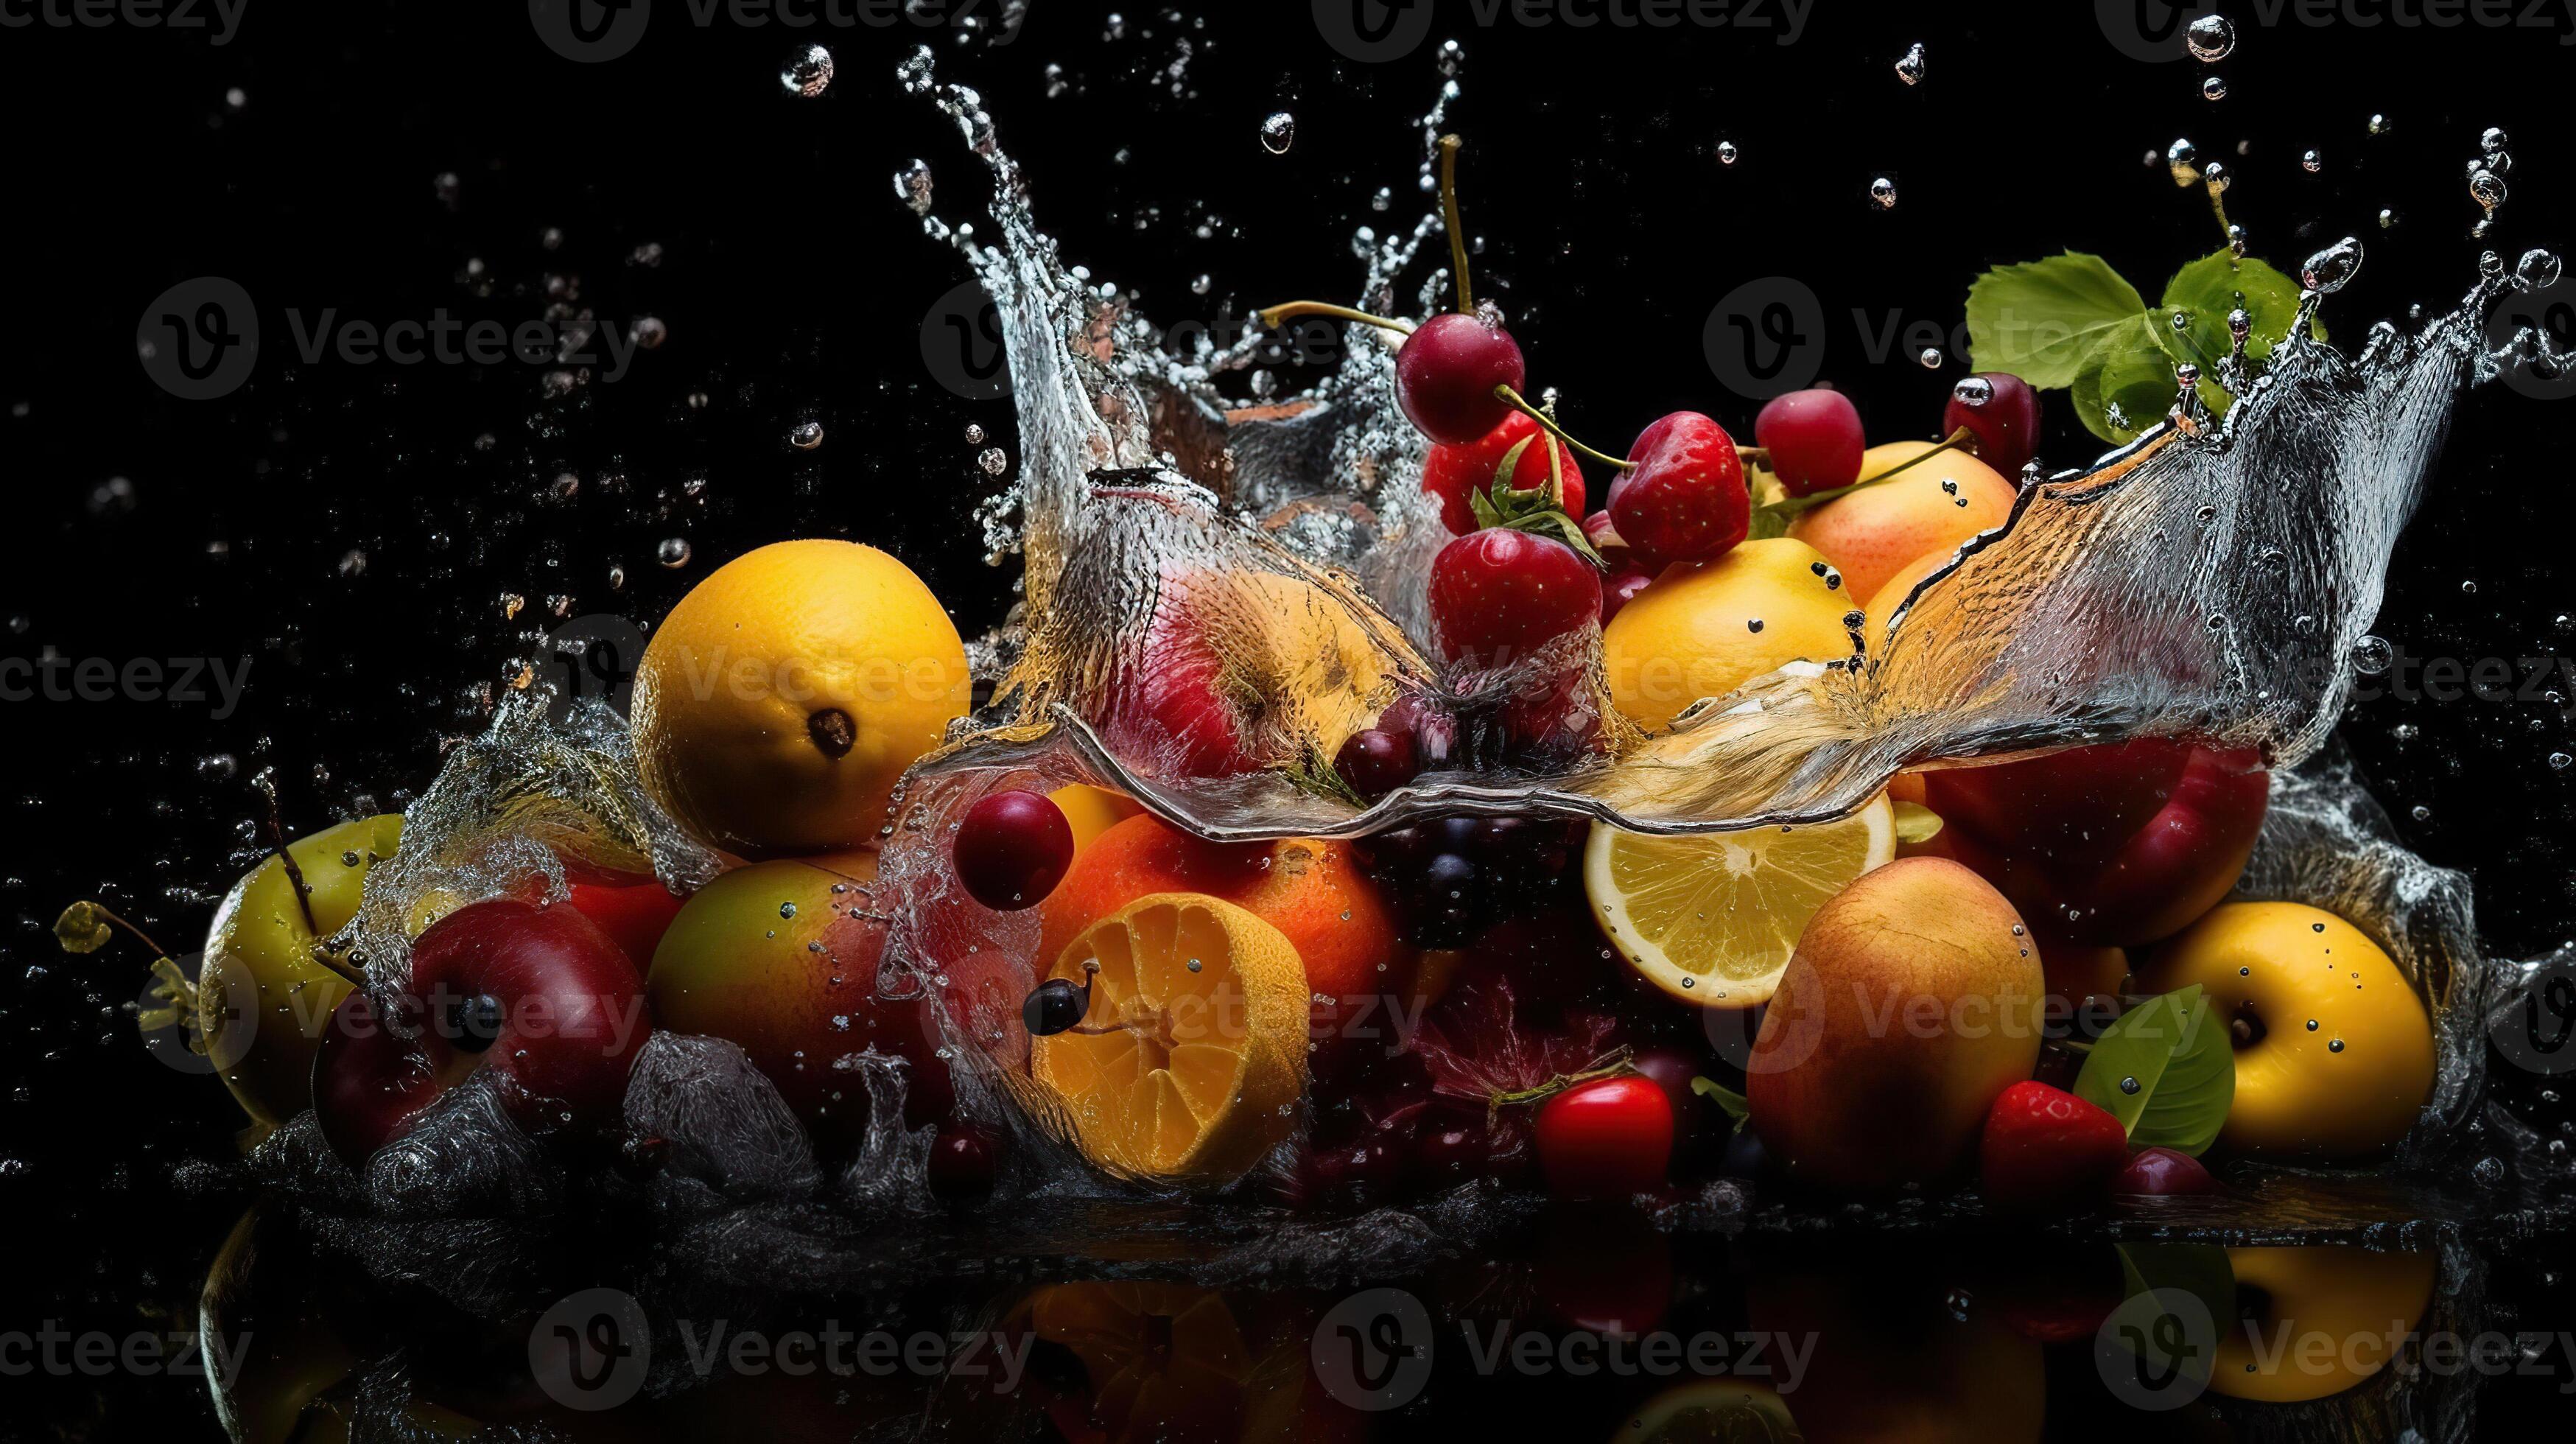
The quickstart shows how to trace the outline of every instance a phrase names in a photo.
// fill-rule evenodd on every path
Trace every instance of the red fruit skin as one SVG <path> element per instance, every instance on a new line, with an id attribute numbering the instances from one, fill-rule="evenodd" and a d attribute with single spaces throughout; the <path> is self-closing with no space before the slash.
<path id="1" fill-rule="evenodd" d="M 2035 456 L 2041 425 L 2041 410 L 2038 392 L 2022 379 L 2007 372 L 1976 373 L 1991 386 L 1991 395 L 1983 405 L 1971 406 L 1953 395 L 1943 410 L 1942 431 L 1945 436 L 1966 425 L 1971 432 L 1976 455 L 2008 480 L 2018 480 L 2021 469 Z"/>
<path id="2" fill-rule="evenodd" d="M 2250 858 L 2268 803 L 2269 781 L 2252 749 L 2221 753 L 2180 740 L 2153 738 L 2074 749 L 2017 762 L 1925 772 L 1926 803 L 1946 824 L 1925 850 L 1959 860 L 1993 883 L 2023 915 L 2052 935 L 2078 944 L 2135 947 L 2178 932 L 2225 897 Z"/>
<path id="3" fill-rule="evenodd" d="M 1605 627 L 1625 605 L 1654 581 L 1656 575 L 1642 570 L 1600 574 L 1601 602 L 1601 622 Z"/>
<path id="4" fill-rule="evenodd" d="M 590 919 L 614 940 L 640 970 L 649 965 L 654 949 L 687 898 L 674 894 L 655 877 L 600 869 L 565 858 L 568 894 L 563 902 Z"/>
<path id="5" fill-rule="evenodd" d="M 1664 1182 L 1674 1143 L 1674 1111 L 1663 1088 L 1647 1077 L 1628 1075 L 1578 1085 L 1554 1096 L 1541 1107 L 1535 1127 L 1538 1155 L 1551 1193 L 1566 1200 L 1621 1198 L 1656 1188 Z"/>
<path id="6" fill-rule="evenodd" d="M 1864 430 L 1855 405 L 1841 392 L 1823 389 L 1788 392 L 1769 401 L 1756 416 L 1754 431 L 1756 444 L 1768 453 L 1770 470 L 1779 477 L 1788 495 L 1801 496 L 1854 483 L 1858 478 L 1865 447 Z"/>
<path id="7" fill-rule="evenodd" d="M 1595 570 L 1570 547 L 1551 538 L 1510 528 L 1490 528 L 1450 541 L 1435 559 L 1429 589 L 1430 609 L 1439 646 L 1449 661 L 1471 658 L 1483 666 L 1504 666 L 1598 619 L 1602 597 Z"/>
<path id="8" fill-rule="evenodd" d="M 2111 1181 L 2110 1192 L 2123 1196 L 2167 1196 L 2215 1192 L 2219 1184 L 2199 1160 L 2170 1148 L 2150 1147 L 2132 1156 Z"/>
<path id="9" fill-rule="evenodd" d="M 961 821 L 952 846 L 952 862 L 964 888 L 977 902 L 996 911 L 1015 911 L 1035 906 L 1055 889 L 1072 862 L 1076 843 L 1068 820 L 1053 799 L 1031 791 L 1013 788 L 978 799 Z"/>
<path id="10" fill-rule="evenodd" d="M 1137 665 L 1111 678 L 1104 690 L 1109 704 L 1096 722 L 1107 745 L 1124 756 L 1166 756 L 1176 776 L 1211 777 L 1256 770 L 1260 764 L 1244 746 L 1237 704 L 1229 692 L 1222 657 L 1184 611 L 1167 608 L 1149 626 Z"/>
<path id="11" fill-rule="evenodd" d="M 1434 445 L 1425 460 L 1423 488 L 1440 499 L 1442 521 L 1451 533 L 1463 536 L 1479 528 L 1468 497 L 1489 491 L 1506 454 L 1527 439 L 1531 442 L 1515 464 L 1508 485 L 1515 490 L 1544 489 L 1551 480 L 1549 450 L 1554 449 L 1562 466 L 1563 510 L 1570 516 L 1583 517 L 1587 494 L 1585 482 L 1569 447 L 1542 432 L 1535 419 L 1513 410 L 1489 433 L 1466 445 Z"/>
<path id="12" fill-rule="evenodd" d="M 2114 1116 L 2084 1099 L 2034 1080 L 2007 1087 L 1990 1109 L 1979 1144 L 1981 1189 L 1989 1205 L 2006 1211 L 2045 1212 L 2079 1206 L 2099 1198 L 2129 1157 L 2126 1131 Z"/>
<path id="13" fill-rule="evenodd" d="M 1398 404 L 1417 429 L 1436 443 L 1467 446 L 1491 432 L 1513 408 L 1494 394 L 1499 385 L 1521 390 L 1526 382 L 1522 352 L 1507 331 L 1466 313 L 1445 313 L 1423 322 L 1399 349 L 1395 364 Z"/>
<path id="14" fill-rule="evenodd" d="M 353 1169 L 407 1130 L 412 1120 L 463 1074 L 442 1075 L 416 1043 L 394 1033 L 385 1025 L 369 992 L 354 988 L 337 1006 L 316 1048 L 312 1084 L 316 1119 L 325 1142 Z M 411 1025 L 419 1024 L 417 1008 L 411 1008 Z"/>
<path id="15" fill-rule="evenodd" d="M 1638 561 L 1655 570 L 1675 562 L 1718 556 L 1738 544 L 1748 535 L 1751 503 L 1743 469 L 1732 439 L 1715 421 L 1697 413 L 1677 412 L 1655 421 L 1638 436 L 1628 455 L 1634 466 L 1612 482 L 1607 509 L 1617 531 Z"/>

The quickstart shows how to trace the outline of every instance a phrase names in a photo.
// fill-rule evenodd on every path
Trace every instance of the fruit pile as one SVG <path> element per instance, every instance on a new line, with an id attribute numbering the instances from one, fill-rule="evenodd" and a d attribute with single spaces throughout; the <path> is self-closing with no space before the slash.
<path id="1" fill-rule="evenodd" d="M 952 1196 L 990 1192 L 1012 1161 L 993 1098 L 1016 1100 L 1106 1173 L 1163 1187 L 1263 1190 L 1304 1207 L 1362 1206 L 1490 1177 L 1573 1198 L 1627 1198 L 1726 1174 L 1850 1196 L 1976 1182 L 1991 1207 L 2037 1211 L 2217 1185 L 2202 1155 L 2352 1162 L 2386 1152 L 2409 1130 L 2434 1081 L 2428 1012 L 2393 960 L 2349 921 L 2298 904 L 2225 902 L 2254 849 L 2270 789 L 2258 757 L 2157 738 L 1901 775 L 1864 807 L 1831 823 L 1666 838 L 1538 814 L 1436 817 L 1353 841 L 1208 842 L 1115 791 L 1031 766 L 976 775 L 927 828 L 886 826 L 891 802 L 970 708 L 966 649 L 935 597 L 900 561 L 865 545 L 816 539 L 765 546 L 712 572 L 655 629 L 632 694 L 631 744 L 640 791 L 725 865 L 688 895 L 565 848 L 566 888 L 418 906 L 401 986 L 369 989 L 335 944 L 372 870 L 403 847 L 402 818 L 367 819 L 283 847 L 225 900 L 194 992 L 203 1041 L 255 1122 L 274 1127 L 310 1106 L 331 1149 L 359 1166 L 473 1078 L 532 1132 L 618 1140 L 646 1168 L 663 1141 L 619 1135 L 628 1076 L 656 1028 L 734 1044 L 828 1155 L 859 1148 L 880 1098 L 859 1082 L 869 1053 L 901 1061 L 907 1123 L 937 1129 L 930 1178 Z M 1243 619 L 1281 670 L 1326 673 L 1356 710 L 1312 786 L 1368 801 L 1428 777 L 1560 768 L 1626 733 L 1655 733 L 1779 668 L 1850 657 L 1970 540 L 2007 522 L 2042 424 L 2037 392 L 2008 373 L 1963 380 L 1933 441 L 1870 442 L 1853 402 L 1833 389 L 1784 394 L 1753 417 L 1750 448 L 1696 411 L 1655 419 L 1620 457 L 1589 448 L 1528 398 L 1521 348 L 1469 288 L 1450 140 L 1441 148 L 1458 309 L 1417 324 L 1298 301 L 1265 315 L 1327 314 L 1400 332 L 1394 399 L 1428 440 L 1422 511 L 1450 532 L 1425 581 L 1440 680 L 1369 691 L 1368 646 L 1292 605 Z M 1147 737 L 1164 768 L 1204 776 L 1253 767 L 1244 671 L 1220 652 L 1184 650 L 1187 606 L 1147 636 L 1144 664 L 1105 668 L 1090 717 L 1114 751 Z M 939 967 L 935 986 L 887 963 L 896 936 Z"/>

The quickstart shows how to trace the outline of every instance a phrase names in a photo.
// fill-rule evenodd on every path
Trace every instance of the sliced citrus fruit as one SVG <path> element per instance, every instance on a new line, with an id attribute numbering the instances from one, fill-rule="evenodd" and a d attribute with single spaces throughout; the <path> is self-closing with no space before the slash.
<path id="1" fill-rule="evenodd" d="M 1613 1444 L 1775 1444 L 1787 1444 L 1804 1439 L 1778 1392 L 1763 1383 L 1729 1380 L 1711 1380 L 1671 1387 L 1643 1405 L 1613 1439 Z"/>
<path id="2" fill-rule="evenodd" d="M 1241 907 L 1197 893 L 1159 893 L 1139 899 L 1087 928 L 1059 954 L 1050 976 L 1092 985 L 1085 1017 L 1072 1030 L 1032 1040 L 1031 1075 L 1064 1103 L 1078 1145 L 1090 1160 L 1114 1172 L 1159 1181 L 1214 1187 L 1236 1180 L 1289 1134 L 1304 1089 L 1308 1001 L 1304 971 L 1297 950 L 1277 928 Z"/>
<path id="3" fill-rule="evenodd" d="M 1671 837 L 1630 833 L 1602 824 L 1593 825 L 1586 852 L 1584 881 L 1594 914 L 1613 942 L 1643 975 L 1676 998 L 1714 1008 L 1748 1008 L 1769 1000 L 1805 926 L 1822 904 L 1867 871 L 1893 860 L 1896 839 L 1892 808 L 1884 793 L 1848 817 L 1826 823 Z"/>

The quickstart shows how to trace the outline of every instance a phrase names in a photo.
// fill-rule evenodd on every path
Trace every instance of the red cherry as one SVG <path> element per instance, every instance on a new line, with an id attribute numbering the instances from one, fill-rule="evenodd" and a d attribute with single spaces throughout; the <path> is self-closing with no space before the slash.
<path id="1" fill-rule="evenodd" d="M 1624 539 L 1619 536 L 1614 523 L 1606 509 L 1594 512 L 1584 518 L 1583 529 L 1587 540 L 1614 571 L 1629 569 L 1629 549 Z"/>
<path id="2" fill-rule="evenodd" d="M 933 1193 L 941 1198 L 960 1201 L 980 1198 L 992 1192 L 998 1177 L 997 1150 L 993 1138 L 979 1129 L 964 1127 L 944 1130 L 937 1135 L 927 1161 L 927 1178 Z"/>
<path id="3" fill-rule="evenodd" d="M 1970 431 L 1973 449 L 1979 458 L 2008 479 L 2017 480 L 2022 468 L 2035 456 L 2041 424 L 2040 400 L 2036 391 L 2022 379 L 2009 373 L 1989 372 L 1966 377 L 1955 389 L 1944 409 L 1942 427 L 1945 436 L 1964 426 Z M 1983 390 L 1983 401 L 1969 400 Z"/>
<path id="4" fill-rule="evenodd" d="M 1363 797 L 1375 800 L 1411 781 L 1418 771 L 1413 737 L 1408 733 L 1372 728 L 1354 733 L 1338 751 L 1335 763 L 1337 774 Z"/>
<path id="5" fill-rule="evenodd" d="M 1529 439 L 1506 485 L 1515 490 L 1540 490 L 1550 483 L 1549 448 L 1555 449 L 1562 469 L 1563 493 L 1562 509 L 1572 516 L 1582 516 L 1587 490 L 1570 448 L 1546 434 L 1528 414 L 1513 410 L 1485 436 L 1465 445 L 1436 445 L 1430 448 L 1423 474 L 1423 489 L 1440 498 L 1442 521 L 1453 534 L 1464 535 L 1479 528 L 1469 501 L 1470 494 L 1488 492 L 1506 455 Z"/>
<path id="6" fill-rule="evenodd" d="M 1017 789 L 987 795 L 972 806 L 961 823 L 951 851 L 956 870 L 969 895 L 994 911 L 1013 911 L 1034 906 L 1052 892 L 1070 866 L 1076 846 L 1070 825 L 1059 806 L 1043 794 Z"/>
<path id="7" fill-rule="evenodd" d="M 1607 508 L 1617 531 L 1638 560 L 1655 567 L 1719 555 L 1744 540 L 1750 527 L 1750 496 L 1733 440 L 1714 420 L 1696 413 L 1676 412 L 1654 422 L 1639 435 L 1628 456 L 1635 465 L 1612 484 Z"/>
<path id="8" fill-rule="evenodd" d="M 1400 348 L 1396 360 L 1398 402 L 1409 419 L 1435 443 L 1471 445 L 1493 431 L 1513 409 L 1495 393 L 1500 385 L 1519 390 L 1526 380 L 1522 352 L 1508 332 L 1476 315 L 1453 312 L 1435 316 L 1421 324 Z"/>
<path id="9" fill-rule="evenodd" d="M 1449 542 L 1434 561 L 1428 603 L 1442 654 L 1452 662 L 1471 655 L 1486 666 L 1502 666 L 1598 619 L 1601 597 L 1594 568 L 1562 541 L 1511 528 L 1487 528 Z"/>
<path id="10" fill-rule="evenodd" d="M 1788 495 L 1799 496 L 1852 484 L 1859 478 L 1865 444 L 1861 419 L 1854 404 L 1841 392 L 1824 388 L 1788 392 L 1769 401 L 1757 415 L 1754 428 L 1756 444 L 1768 453 L 1770 470 L 1779 477 Z"/>
<path id="11" fill-rule="evenodd" d="M 2006 1088 L 1991 1106 L 1980 1140 L 1980 1182 L 1988 1204 L 2002 1209 L 2030 1211 L 2066 1208 L 2099 1197 L 2128 1160 L 2127 1131 L 2115 1117 L 2085 1099 L 2037 1081 L 2023 1081 Z"/>
<path id="12" fill-rule="evenodd" d="M 1605 628 L 1625 605 L 1655 580 L 1655 574 L 1643 571 L 1622 571 L 1601 574 L 1601 621 Z"/>
<path id="13" fill-rule="evenodd" d="M 1535 1125 L 1537 1152 L 1551 1192 L 1562 1198 L 1618 1198 L 1653 1189 L 1664 1181 L 1675 1137 L 1673 1110 L 1664 1088 L 1646 1077 L 1629 1075 L 1580 1084 L 1554 1096 L 1540 1110 Z"/>
<path id="14" fill-rule="evenodd" d="M 2214 1192 L 2219 1184 L 2198 1159 L 2169 1148 L 2152 1147 L 2140 1151 L 2113 1177 L 2110 1187 L 2113 1194 L 2156 1196 Z"/>

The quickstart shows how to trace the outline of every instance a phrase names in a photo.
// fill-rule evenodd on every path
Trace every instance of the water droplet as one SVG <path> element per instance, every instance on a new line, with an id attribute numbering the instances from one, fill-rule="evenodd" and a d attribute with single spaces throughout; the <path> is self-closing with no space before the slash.
<path id="1" fill-rule="evenodd" d="M 819 447 L 824 438 L 824 429 L 820 422 L 808 420 L 799 424 L 792 429 L 788 439 L 791 445 L 801 450 L 811 450 Z"/>
<path id="2" fill-rule="evenodd" d="M 2141 1091 L 2142 1085 L 2139 1079 L 2134 1076 L 2125 1076 L 2120 1079 L 2118 1086 L 2123 1094 L 2134 1096 Z"/>
<path id="3" fill-rule="evenodd" d="M 1973 408 L 1985 406 L 1992 399 L 1993 389 L 1990 381 L 1981 376 L 1970 376 L 1960 380 L 1953 388 L 1953 398 L 1965 406 Z"/>
<path id="4" fill-rule="evenodd" d="M 2547 760 L 2548 765 L 2554 770 L 2564 770 L 2572 764 L 2576 764 L 2576 758 L 2563 751 L 2549 753 Z"/>
<path id="5" fill-rule="evenodd" d="M 2329 1041 L 2328 1046 L 2330 1053 L 2340 1054 L 2345 1048 L 2344 1040 L 2337 1038 Z"/>
<path id="6" fill-rule="evenodd" d="M 779 916 L 783 919 L 793 919 L 797 914 L 797 907 L 793 901 L 780 903 L 778 910 Z"/>
<path id="7" fill-rule="evenodd" d="M 912 163 L 896 173 L 893 182 L 896 195 L 918 216 L 928 216 L 932 203 L 934 179 L 931 169 L 925 161 L 916 158 Z"/>
<path id="8" fill-rule="evenodd" d="M 1939 369 L 1943 362 L 1943 353 L 1936 347 L 1925 347 L 1919 353 L 1918 360 L 1926 369 Z"/>
<path id="9" fill-rule="evenodd" d="M 2561 260 L 2556 254 L 2547 250 L 2535 248 L 2524 253 L 2517 263 L 2516 274 L 2518 281 L 2528 289 L 2544 289 L 2555 284 L 2559 280 L 2562 270 Z"/>
<path id="10" fill-rule="evenodd" d="M 2493 157 L 2505 152 L 2510 144 L 2507 134 L 2502 128 L 2490 127 L 2482 132 L 2480 139 L 2481 152 L 2487 156 Z"/>
<path id="11" fill-rule="evenodd" d="M 809 44 L 796 49 L 782 65 L 779 76 L 782 86 L 789 95 L 808 99 L 820 96 L 831 84 L 834 73 L 834 60 L 828 49 L 819 44 Z"/>
<path id="12" fill-rule="evenodd" d="M 2355 670 L 2363 675 L 2376 676 L 2384 674 L 2393 663 L 2393 646 L 2385 639 L 2375 635 L 2365 635 L 2352 647 L 2351 658 Z"/>
<path id="13" fill-rule="evenodd" d="M 686 566 L 691 559 L 692 547 L 686 539 L 681 537 L 670 537 L 660 542 L 656 549 L 656 560 L 665 568 L 677 569 Z"/>
<path id="14" fill-rule="evenodd" d="M 977 458 L 978 464 L 988 475 L 999 477 L 1007 471 L 1009 464 L 1007 455 L 1000 447 L 988 447 L 979 453 Z"/>
<path id="15" fill-rule="evenodd" d="M 2226 58 L 2234 49 L 2237 38 L 2233 23 L 2222 15 L 2208 14 L 2193 20 L 2185 30 L 2185 45 L 2192 57 L 2212 64 Z"/>
<path id="16" fill-rule="evenodd" d="M 2315 149 L 2309 149 L 2302 154 L 2301 162 L 2302 168 L 2309 173 L 2321 172 L 2323 163 L 2321 152 Z"/>
<path id="17" fill-rule="evenodd" d="M 1907 53 L 1894 64 L 1895 73 L 1902 82 L 1910 86 L 1919 84 L 1926 74 L 1925 47 L 1919 42 L 1911 45 Z"/>
<path id="18" fill-rule="evenodd" d="M 1897 197 L 1896 187 L 1890 178 L 1879 177 L 1872 180 L 1869 187 L 1869 196 L 1874 205 L 1883 210 L 1891 209 L 1896 205 Z"/>
<path id="19" fill-rule="evenodd" d="M 2300 275 L 2304 288 L 2324 295 L 2336 292 L 2349 282 L 2363 261 L 2363 247 L 2357 238 L 2347 237 L 2309 256 L 2301 266 Z"/>
<path id="20" fill-rule="evenodd" d="M 2224 99 L 2228 92 L 2227 84 L 2221 76 L 2212 75 L 2205 78 L 2201 86 L 2201 93 L 2205 100 L 2216 101 Z"/>
<path id="21" fill-rule="evenodd" d="M 2368 118 L 2368 133 L 2374 136 L 2389 134 L 2394 128 L 2393 120 L 2384 114 L 2374 113 Z"/>
<path id="22" fill-rule="evenodd" d="M 1285 111 L 1271 113 L 1261 124 L 1259 133 L 1262 146 L 1273 155 L 1285 154 L 1293 143 L 1296 123 L 1293 115 Z"/>
<path id="23" fill-rule="evenodd" d="M 1740 155 L 1738 147 L 1732 141 L 1721 141 L 1717 146 L 1716 155 L 1721 165 L 1730 166 L 1736 163 Z"/>

